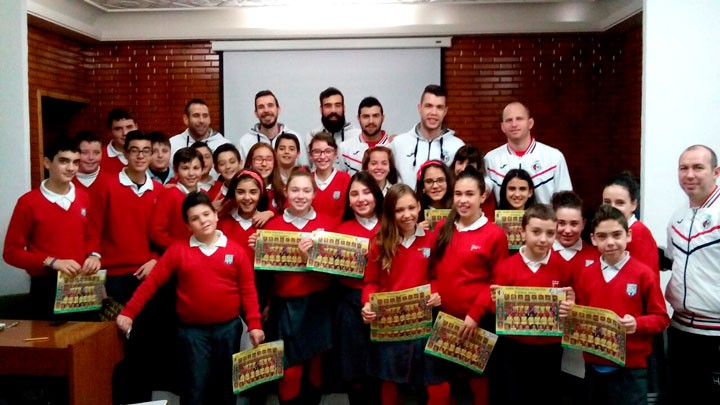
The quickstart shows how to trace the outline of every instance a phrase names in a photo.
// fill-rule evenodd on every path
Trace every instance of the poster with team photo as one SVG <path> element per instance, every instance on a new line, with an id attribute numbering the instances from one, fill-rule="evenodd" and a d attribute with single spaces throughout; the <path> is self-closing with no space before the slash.
<path id="1" fill-rule="evenodd" d="M 497 341 L 498 336 L 479 327 L 474 337 L 465 339 L 461 338 L 460 333 L 464 321 L 440 311 L 433 326 L 431 335 L 426 344 L 425 352 L 455 363 L 481 374 L 483 373 L 488 361 Z"/>
<path id="2" fill-rule="evenodd" d="M 237 394 L 260 384 L 279 379 L 283 377 L 284 373 L 283 364 L 284 344 L 282 340 L 260 344 L 255 348 L 243 351 L 233 354 L 232 360 L 233 368 L 233 392 Z"/>
<path id="3" fill-rule="evenodd" d="M 501 227 L 507 236 L 509 249 L 516 250 L 520 248 L 523 244 L 523 239 L 521 234 L 522 226 L 522 218 L 524 214 L 524 210 L 495 210 L 495 224 Z"/>
<path id="4" fill-rule="evenodd" d="M 255 246 L 254 269 L 259 270 L 284 271 L 301 272 L 306 271 L 306 264 L 301 255 L 298 246 L 300 240 L 304 237 L 310 237 L 311 234 L 296 232 L 259 230 Z"/>
<path id="5" fill-rule="evenodd" d="M 561 301 L 565 300 L 566 294 L 564 290 L 560 288 L 526 287 L 517 287 L 501 286 L 493 291 L 496 305 L 496 334 L 501 335 L 552 336 L 562 336 L 563 328 L 559 315 L 559 308 Z"/>
<path id="6" fill-rule="evenodd" d="M 426 304 L 430 294 L 430 284 L 404 290 L 391 292 L 370 294 L 370 302 L 372 311 L 376 313 L 376 318 L 371 324 L 371 341 L 387 341 L 410 340 L 430 335 L 432 325 L 432 309 Z"/>
<path id="7" fill-rule="evenodd" d="M 313 246 L 309 252 L 308 256 L 307 269 L 315 271 L 356 278 L 363 278 L 366 265 L 369 240 L 364 238 L 336 233 L 321 231 L 313 231 Z"/>
<path id="8" fill-rule="evenodd" d="M 103 300 L 106 296 L 105 286 L 106 276 L 106 270 L 99 270 L 97 273 L 89 275 L 77 275 L 72 277 L 68 276 L 61 272 L 57 272 L 56 294 L 55 298 L 54 309 L 55 314 L 89 311 L 100 309 L 103 305 Z"/>
<path id="9" fill-rule="evenodd" d="M 561 346 L 581 350 L 609 360 L 624 367 L 626 356 L 626 328 L 620 323 L 620 319 L 614 311 L 604 309 L 578 305 L 574 305 L 570 314 L 565 320 Z"/>
<path id="10" fill-rule="evenodd" d="M 440 220 L 445 219 L 449 216 L 451 209 L 426 209 L 424 212 L 425 220 L 429 222 L 430 227 L 431 231 L 436 229 L 436 225 Z"/>

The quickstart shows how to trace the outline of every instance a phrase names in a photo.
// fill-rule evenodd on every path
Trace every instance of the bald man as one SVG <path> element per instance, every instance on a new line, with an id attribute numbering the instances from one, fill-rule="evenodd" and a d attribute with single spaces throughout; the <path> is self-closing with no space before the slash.
<path id="1" fill-rule="evenodd" d="M 537 141 L 530 133 L 535 123 L 527 107 L 519 102 L 512 102 L 505 107 L 502 114 L 501 129 L 506 136 L 507 143 L 491 151 L 485 155 L 485 162 L 488 176 L 492 183 L 496 201 L 499 201 L 500 188 L 506 173 L 512 169 L 523 169 L 531 175 L 535 188 L 534 193 L 536 201 L 540 203 L 549 204 L 552 194 L 558 191 L 573 190 L 566 162 L 563 154 L 559 150 Z"/>

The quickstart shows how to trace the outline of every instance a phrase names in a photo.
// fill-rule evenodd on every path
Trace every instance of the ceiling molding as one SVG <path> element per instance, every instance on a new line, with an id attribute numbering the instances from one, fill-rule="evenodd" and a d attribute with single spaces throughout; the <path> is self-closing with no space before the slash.
<path id="1" fill-rule="evenodd" d="M 264 40 L 354 38 L 383 38 L 442 36 L 482 34 L 585 32 L 605 31 L 642 10 L 642 0 L 535 0 L 483 1 L 471 3 L 456 1 L 415 4 L 385 4 L 330 6 L 321 4 L 313 6 L 223 7 L 158 11 L 106 12 L 82 0 L 27 0 L 29 15 L 99 41 L 208 40 Z"/>

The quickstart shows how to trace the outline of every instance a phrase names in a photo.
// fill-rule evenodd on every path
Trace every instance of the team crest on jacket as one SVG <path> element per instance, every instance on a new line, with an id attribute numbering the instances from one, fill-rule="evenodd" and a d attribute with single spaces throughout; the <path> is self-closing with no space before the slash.
<path id="1" fill-rule="evenodd" d="M 542 168 L 541 164 L 540 164 L 539 160 L 536 160 L 531 167 L 532 167 L 533 171 L 537 172 L 541 170 Z"/>
<path id="2" fill-rule="evenodd" d="M 225 257 L 225 264 L 230 265 L 232 265 L 234 260 L 234 255 L 232 254 L 226 254 Z"/>
<path id="3" fill-rule="evenodd" d="M 332 196 L 334 200 L 338 200 L 340 197 L 340 191 L 334 191 Z"/>
<path id="4" fill-rule="evenodd" d="M 706 229 L 710 226 L 711 222 L 711 218 L 712 219 L 710 215 L 706 215 L 702 223 L 703 230 L 704 229 Z"/>
<path id="5" fill-rule="evenodd" d="M 447 150 L 441 149 L 441 157 L 442 161 L 446 164 L 449 164 L 450 162 L 450 156 Z"/>
<path id="6" fill-rule="evenodd" d="M 632 283 L 628 283 L 626 286 L 626 291 L 629 297 L 632 297 L 636 295 L 637 293 L 637 284 Z"/>

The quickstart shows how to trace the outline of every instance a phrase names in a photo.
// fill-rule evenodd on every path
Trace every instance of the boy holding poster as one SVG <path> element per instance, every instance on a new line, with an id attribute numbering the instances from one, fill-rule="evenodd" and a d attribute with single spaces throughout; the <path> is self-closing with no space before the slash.
<path id="1" fill-rule="evenodd" d="M 517 254 L 511 256 L 500 263 L 496 269 L 496 286 L 537 287 L 558 288 L 571 295 L 573 280 L 572 269 L 561 256 L 552 249 L 556 233 L 556 216 L 551 207 L 543 204 L 533 204 L 525 210 L 522 220 L 522 236 L 525 242 Z M 532 403 L 538 399 L 538 393 L 547 393 L 546 400 L 557 393 L 549 387 L 555 387 L 560 378 L 562 350 L 559 336 L 541 336 L 510 336 L 501 339 L 502 343 L 503 356 L 502 376 L 505 383 L 522 381 L 524 389 L 510 389 L 508 394 L 511 404 Z M 537 315 L 542 319 L 552 319 L 558 310 L 557 300 L 551 300 L 545 305 L 538 305 L 531 294 L 523 294 L 524 304 L 517 315 L 521 319 L 515 326 L 528 331 L 536 330 Z M 556 306 L 550 305 L 554 301 Z"/>
<path id="2" fill-rule="evenodd" d="M 244 248 L 226 237 L 223 233 L 217 230 L 217 216 L 209 196 L 201 192 L 191 192 L 182 203 L 183 220 L 194 234 L 189 240 L 174 242 L 161 258 L 147 278 L 137 289 L 116 320 L 118 327 L 123 333 L 128 333 L 133 325 L 133 320 L 161 286 L 168 282 L 174 274 L 177 278 L 177 295 L 176 308 L 181 325 L 178 330 L 178 345 L 184 354 L 182 400 L 182 404 L 235 404 L 236 400 L 232 390 L 232 355 L 240 350 L 240 336 L 242 332 L 241 307 L 245 315 L 251 342 L 256 346 L 264 341 L 264 333 L 261 327 L 252 263 Z"/>
<path id="3" fill-rule="evenodd" d="M 584 353 L 586 364 L 586 377 L 588 385 L 587 399 L 589 404 L 632 404 L 647 403 L 647 357 L 652 351 L 652 336 L 663 331 L 670 323 L 658 278 L 654 270 L 631 256 L 626 250 L 631 235 L 626 218 L 620 211 L 608 205 L 602 205 L 596 213 L 592 222 L 592 240 L 602 257 L 584 269 L 577 282 L 576 304 L 612 310 L 621 318 L 620 322 L 626 327 L 627 339 L 625 366 L 620 367 L 610 361 L 588 353 Z M 564 301 L 561 307 L 561 314 L 568 314 L 574 302 Z"/>

